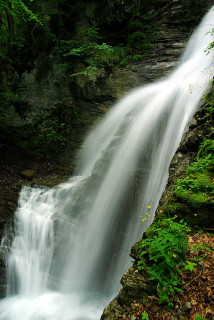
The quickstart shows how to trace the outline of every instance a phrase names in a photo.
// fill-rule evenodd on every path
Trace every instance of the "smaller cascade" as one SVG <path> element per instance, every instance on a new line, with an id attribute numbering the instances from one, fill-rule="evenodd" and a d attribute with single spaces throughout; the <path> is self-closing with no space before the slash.
<path id="1" fill-rule="evenodd" d="M 37 188 L 23 187 L 20 196 L 17 210 L 15 216 L 15 232 L 16 236 L 13 240 L 8 261 L 8 279 L 7 296 L 14 295 L 18 293 L 22 296 L 36 296 L 43 293 L 47 290 L 47 285 L 52 258 L 54 250 L 54 239 L 53 222 L 52 217 L 57 207 L 54 189 L 48 192 L 44 189 Z"/>

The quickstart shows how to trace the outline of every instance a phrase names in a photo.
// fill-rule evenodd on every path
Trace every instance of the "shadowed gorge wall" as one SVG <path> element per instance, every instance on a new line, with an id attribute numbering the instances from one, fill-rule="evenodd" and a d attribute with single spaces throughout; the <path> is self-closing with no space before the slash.
<path id="1" fill-rule="evenodd" d="M 45 21 L 45 28 L 41 29 L 36 27 L 25 45 L 26 50 L 20 46 L 17 51 L 15 47 L 10 49 L 10 59 L 1 64 L 1 90 L 2 102 L 0 120 L 1 137 L 2 141 L 8 140 L 31 152 L 44 156 L 52 153 L 59 148 L 63 153 L 61 161 L 69 162 L 70 156 L 76 152 L 83 138 L 94 121 L 105 113 L 114 102 L 131 89 L 164 76 L 175 64 L 193 28 L 210 5 L 211 1 L 185 1 L 165 1 L 134 1 L 130 4 L 126 1 L 109 1 L 73 2 L 59 1 L 51 5 L 43 1 L 39 2 L 41 13 L 41 18 Z M 98 65 L 91 75 L 79 75 L 71 78 L 71 73 L 80 72 L 86 68 L 87 62 L 81 62 L 75 58 L 65 57 L 67 41 L 84 36 L 86 31 L 95 24 L 98 29 L 96 35 L 98 43 L 106 42 L 116 48 L 119 53 L 117 60 Z M 121 50 L 128 50 L 126 54 L 121 56 Z M 44 12 L 47 12 L 48 19 L 44 20 Z"/>

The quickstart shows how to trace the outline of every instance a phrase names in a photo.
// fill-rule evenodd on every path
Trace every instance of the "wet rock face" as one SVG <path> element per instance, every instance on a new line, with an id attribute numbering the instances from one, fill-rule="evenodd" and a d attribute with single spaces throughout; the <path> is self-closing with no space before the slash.
<path id="1" fill-rule="evenodd" d="M 43 109 L 48 109 L 54 106 L 58 103 L 63 103 L 66 105 L 71 105 L 75 102 L 70 92 L 69 84 L 70 85 L 69 77 L 66 76 L 66 71 L 65 67 L 61 64 L 56 63 L 53 59 L 46 57 L 41 57 L 35 61 L 35 65 L 34 69 L 30 72 L 26 71 L 23 73 L 18 81 L 18 92 L 24 101 L 26 101 L 32 108 L 32 114 L 29 114 L 29 118 L 28 121 L 30 121 L 37 112 L 36 108 Z"/>
<path id="2" fill-rule="evenodd" d="M 5 267 L 4 258 L 0 253 L 0 275 L 1 273 L 0 282 L 0 298 L 1 298 L 5 297 L 6 289 L 6 272 Z"/>
<path id="3" fill-rule="evenodd" d="M 202 15 L 206 12 L 207 8 L 211 7 L 214 3 L 210 0 L 182 0 L 184 1 L 176 0 L 152 0 L 148 1 L 144 0 L 135 0 L 131 1 L 127 0 L 103 0 L 96 3 L 94 13 L 97 17 L 99 24 L 103 24 L 103 28 L 108 28 L 111 33 L 111 25 L 116 25 L 123 29 L 126 24 L 127 20 L 130 20 L 136 17 L 136 11 L 146 12 L 149 10 L 155 10 L 158 16 L 161 11 L 165 20 L 174 23 L 184 22 L 193 23 Z"/>
<path id="4" fill-rule="evenodd" d="M 5 261 L 7 253 L 7 249 L 1 242 L 3 237 L 5 236 L 6 228 L 8 228 L 11 222 L 12 216 L 13 216 L 13 212 L 16 208 L 16 203 L 17 197 L 14 195 L 10 195 L 7 200 L 5 199 L 0 199 L 0 241 L 1 245 L 0 258 L 0 298 L 4 297 L 6 293 L 6 274 Z"/>

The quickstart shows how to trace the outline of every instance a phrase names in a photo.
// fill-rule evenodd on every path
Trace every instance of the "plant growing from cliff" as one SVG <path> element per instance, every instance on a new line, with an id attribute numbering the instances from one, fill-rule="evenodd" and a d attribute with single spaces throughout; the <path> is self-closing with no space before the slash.
<path id="1" fill-rule="evenodd" d="M 77 38 L 69 41 L 63 41 L 61 49 L 64 51 L 63 55 L 68 58 L 71 68 L 80 63 L 85 66 L 82 71 L 75 73 L 71 74 L 71 76 L 84 75 L 86 76 L 91 75 L 97 70 L 97 68 L 102 66 L 108 61 L 108 57 L 112 54 L 113 50 L 111 46 L 110 46 L 105 43 L 100 43 L 101 37 L 99 33 L 99 29 L 94 24 L 93 26 L 81 29 Z"/>
<path id="2" fill-rule="evenodd" d="M 139 20 L 135 20 L 130 23 L 128 27 L 129 31 L 129 33 L 127 39 L 127 46 L 131 48 L 135 51 L 143 50 L 142 51 L 142 52 L 147 53 L 148 49 L 152 48 L 153 46 L 152 42 L 151 42 L 155 28 L 152 24 L 145 24 L 145 22 Z"/>
<path id="3" fill-rule="evenodd" d="M 206 156 L 210 155 L 210 159 L 212 154 L 213 156 L 214 154 L 214 143 L 213 139 L 204 139 L 204 140 L 200 146 L 199 148 L 198 155 L 198 159 L 200 159 L 202 157 L 206 157 Z M 212 163 L 213 165 L 212 158 L 211 161 L 210 160 L 209 164 L 212 169 Z"/>
<path id="4" fill-rule="evenodd" d="M 15 94 L 10 91 L 5 91 L 0 93 L 0 128 L 3 132 L 7 132 L 9 134 L 14 122 L 19 121 L 19 115 L 23 113 L 26 109 L 28 106 L 19 96 Z"/>
<path id="5" fill-rule="evenodd" d="M 212 41 L 209 45 L 205 51 L 205 52 L 209 53 L 213 48 L 214 50 L 214 41 Z M 212 28 L 209 32 L 210 35 L 211 33 L 211 36 L 214 36 L 214 28 Z"/>
<path id="6" fill-rule="evenodd" d="M 169 299 L 176 291 L 180 292 L 178 277 L 180 271 L 179 267 L 182 267 L 182 262 L 185 260 L 188 249 L 188 242 L 187 233 L 189 229 L 184 221 L 176 222 L 174 217 L 173 219 L 166 219 L 157 222 L 154 226 L 150 227 L 147 233 L 147 238 L 142 240 L 140 244 L 140 258 L 137 264 L 138 270 L 145 270 L 150 275 L 150 279 L 158 282 L 158 292 L 159 298 L 158 302 L 161 303 L 165 301 L 169 303 Z"/>

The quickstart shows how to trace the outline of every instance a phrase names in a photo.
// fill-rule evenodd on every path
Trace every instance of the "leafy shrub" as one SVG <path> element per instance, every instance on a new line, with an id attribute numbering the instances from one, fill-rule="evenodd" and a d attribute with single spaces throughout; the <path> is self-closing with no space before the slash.
<path id="1" fill-rule="evenodd" d="M 72 68 L 79 63 L 85 65 L 85 69 L 80 72 L 71 74 L 71 76 L 83 75 L 87 76 L 88 75 L 92 75 L 97 69 L 97 67 L 101 67 L 104 64 L 108 62 L 108 57 L 110 57 L 113 52 L 113 48 L 105 43 L 100 43 L 100 39 L 101 37 L 99 33 L 99 29 L 96 25 L 92 25 L 94 26 L 82 28 L 76 38 L 68 41 L 61 41 L 60 50 L 57 49 L 59 53 L 63 54 L 64 57 L 67 58 L 70 63 L 70 68 Z"/>
<path id="2" fill-rule="evenodd" d="M 132 56 L 132 60 L 134 61 L 138 61 L 142 59 L 144 57 L 140 54 L 136 54 Z"/>
<path id="3" fill-rule="evenodd" d="M 188 249 L 188 243 L 187 232 L 190 230 L 182 220 L 179 222 L 175 222 L 175 218 L 171 219 L 166 219 L 159 221 L 147 231 L 147 238 L 142 240 L 139 247 L 140 251 L 140 258 L 137 264 L 138 270 L 145 270 L 150 276 L 149 280 L 154 280 L 158 282 L 159 304 L 165 301 L 169 303 L 169 298 L 175 291 L 180 292 L 178 277 L 180 271 L 179 267 L 185 259 Z M 145 262 L 148 261 L 149 265 Z"/>
<path id="4" fill-rule="evenodd" d="M 10 130 L 14 125 L 14 123 L 20 123 L 20 119 L 19 115 L 23 114 L 26 110 L 28 108 L 28 104 L 22 100 L 19 96 L 9 91 L 5 91 L 0 93 L 0 129 L 3 132 L 10 134 Z"/>
<path id="5" fill-rule="evenodd" d="M 204 139 L 203 143 L 201 144 L 199 148 L 198 155 L 199 158 L 207 156 L 210 154 L 214 155 L 214 140 L 210 139 Z"/>
<path id="6" fill-rule="evenodd" d="M 133 49 L 139 51 L 143 50 L 144 54 L 145 53 L 150 49 L 153 47 L 152 40 L 154 33 L 155 27 L 153 24 L 152 19 L 152 15 L 145 16 L 145 15 L 141 18 L 142 20 L 137 19 L 131 22 L 128 26 L 127 46 Z"/>

